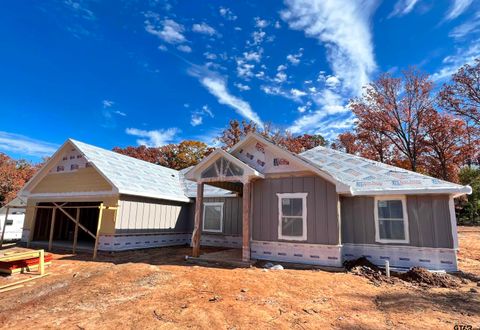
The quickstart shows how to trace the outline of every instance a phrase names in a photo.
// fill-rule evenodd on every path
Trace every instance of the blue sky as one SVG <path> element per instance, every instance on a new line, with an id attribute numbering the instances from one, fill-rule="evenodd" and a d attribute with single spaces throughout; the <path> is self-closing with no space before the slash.
<path id="1" fill-rule="evenodd" d="M 412 64 L 428 72 L 438 84 L 445 82 L 458 67 L 480 56 L 480 1 L 464 0 L 439 1 L 429 0 L 361 1 L 357 0 L 213 1 L 91 1 L 68 0 L 33 2 L 21 1 L 3 2 L 0 11 L 1 68 L 0 81 L 0 152 L 36 161 L 50 154 L 69 137 L 106 148 L 142 144 L 153 146 L 189 139 L 201 140 L 211 145 L 230 119 L 245 119 L 289 130 L 295 134 L 319 133 L 331 139 L 351 126 L 354 119 L 347 105 L 349 99 L 360 94 L 364 85 L 385 70 L 397 74 Z"/>

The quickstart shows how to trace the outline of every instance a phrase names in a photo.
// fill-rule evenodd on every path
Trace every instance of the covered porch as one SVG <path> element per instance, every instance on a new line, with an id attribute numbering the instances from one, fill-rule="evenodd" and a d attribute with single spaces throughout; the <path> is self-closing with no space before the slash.
<path id="1" fill-rule="evenodd" d="M 242 198 L 242 236 L 241 259 L 244 262 L 250 262 L 251 223 L 252 183 L 254 180 L 263 179 L 265 176 L 230 154 L 221 149 L 217 149 L 210 155 L 186 173 L 185 178 L 197 182 L 197 191 L 195 205 L 195 215 L 194 228 L 192 238 L 192 256 L 198 258 L 201 254 L 201 243 L 202 231 L 204 220 L 204 185 L 206 184 L 235 192 Z M 228 256 L 229 259 L 235 257 L 235 253 L 231 252 Z"/>

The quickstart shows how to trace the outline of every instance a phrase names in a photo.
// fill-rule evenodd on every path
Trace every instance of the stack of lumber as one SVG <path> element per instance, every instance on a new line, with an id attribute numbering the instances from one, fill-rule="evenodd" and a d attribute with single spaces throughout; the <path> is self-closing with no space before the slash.
<path id="1" fill-rule="evenodd" d="M 43 271 L 39 269 L 40 261 L 40 256 L 39 251 L 22 251 L 14 250 L 12 251 L 7 251 L 0 256 L 0 273 L 12 274 L 29 272 L 38 270 Z M 43 256 L 43 260 L 43 265 L 50 265 L 51 263 L 52 257 L 51 253 Z M 43 255 L 43 249 L 42 252 Z"/>
<path id="2" fill-rule="evenodd" d="M 0 261 L 0 273 L 11 274 L 29 272 L 38 270 L 39 262 L 39 257 L 34 258 L 17 260 L 9 261 Z M 44 258 L 45 265 L 51 265 L 52 256 L 51 254 L 46 254 Z"/>

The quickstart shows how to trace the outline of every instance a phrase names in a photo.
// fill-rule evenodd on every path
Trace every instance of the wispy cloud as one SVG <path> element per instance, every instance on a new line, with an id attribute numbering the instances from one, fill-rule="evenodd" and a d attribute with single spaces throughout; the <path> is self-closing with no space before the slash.
<path id="1" fill-rule="evenodd" d="M 470 45 L 464 48 L 457 48 L 456 53 L 452 55 L 448 56 L 443 59 L 441 68 L 436 72 L 432 76 L 432 80 L 438 82 L 448 79 L 462 66 L 466 64 L 473 64 L 476 58 L 480 58 L 480 39 L 471 41 Z"/>
<path id="2" fill-rule="evenodd" d="M 405 15 L 409 13 L 413 10 L 415 6 L 418 2 L 418 0 L 398 0 L 395 5 L 393 10 L 388 17 L 401 16 Z"/>
<path id="3" fill-rule="evenodd" d="M 317 0 L 285 0 L 286 8 L 281 12 L 281 16 L 291 29 L 303 31 L 306 36 L 316 39 L 324 45 L 327 51 L 326 57 L 333 72 L 331 76 L 326 76 L 324 71 L 320 73 L 319 86 L 309 86 L 310 99 L 314 101 L 316 109 L 308 112 L 302 107 L 298 110 L 304 112 L 289 128 L 292 133 L 311 132 L 316 132 L 320 129 L 324 129 L 323 121 L 350 113 L 347 103 L 350 98 L 361 94 L 363 88 L 369 81 L 376 68 L 373 43 L 370 28 L 371 18 L 378 5 L 378 1 Z M 340 129 L 341 125 L 336 125 L 336 130 Z"/>
<path id="4" fill-rule="evenodd" d="M 480 27 L 480 11 L 479 11 L 475 13 L 474 17 L 467 21 L 455 27 L 449 34 L 449 36 L 455 39 L 461 39 L 479 31 Z"/>
<path id="5" fill-rule="evenodd" d="M 452 20 L 456 18 L 466 11 L 473 1 L 474 0 L 454 0 L 452 5 L 446 14 L 445 19 L 448 20 Z"/>
<path id="6" fill-rule="evenodd" d="M 191 120 L 190 122 L 193 127 L 203 124 L 203 120 L 204 116 L 208 116 L 212 118 L 214 117 L 214 115 L 208 105 L 203 105 L 201 109 L 193 111 L 191 115 Z"/>
<path id="7" fill-rule="evenodd" d="M 103 107 L 104 108 L 109 108 L 113 106 L 116 103 L 110 100 L 105 99 L 105 100 L 102 101 Z"/>
<path id="8" fill-rule="evenodd" d="M 204 22 L 203 22 L 199 24 L 193 24 L 192 29 L 192 31 L 197 33 L 204 34 L 209 36 L 213 36 L 218 34 L 218 32 L 212 27 L 206 23 Z"/>
<path id="9" fill-rule="evenodd" d="M 126 128 L 126 134 L 138 137 L 140 138 L 135 141 L 140 145 L 144 145 L 148 147 L 157 147 L 169 144 L 175 142 L 177 134 L 181 131 L 177 128 L 173 127 L 173 128 L 153 130 L 143 130 L 135 128 Z"/>
<path id="10" fill-rule="evenodd" d="M 185 30 L 184 26 L 178 23 L 171 19 L 163 19 L 162 21 L 158 15 L 159 14 L 150 13 L 146 14 L 145 26 L 145 30 L 149 33 L 158 37 L 164 41 L 170 44 L 177 44 L 186 42 L 187 40 L 183 33 Z"/>
<path id="11" fill-rule="evenodd" d="M 0 132 L 0 150 L 4 152 L 10 152 L 21 155 L 40 157 L 45 157 L 50 156 L 58 149 L 58 145 L 51 143 L 39 140 L 33 139 L 23 135 L 1 131 Z"/>
<path id="12" fill-rule="evenodd" d="M 287 55 L 286 59 L 293 65 L 297 65 L 299 64 L 301 60 L 300 59 L 303 55 L 303 48 L 300 48 L 297 54 L 291 54 Z"/>
<path id="13" fill-rule="evenodd" d="M 257 113 L 253 111 L 249 103 L 233 95 L 228 91 L 225 80 L 221 78 L 211 76 L 213 77 L 204 77 L 200 79 L 201 84 L 206 87 L 209 92 L 216 97 L 218 102 L 222 104 L 226 105 L 236 110 L 241 116 L 245 118 L 253 121 L 262 126 L 264 125 Z"/>
<path id="14" fill-rule="evenodd" d="M 361 93 L 361 88 L 370 81 L 370 76 L 376 68 L 370 26 L 370 19 L 377 6 L 377 1 L 321 0 L 286 0 L 287 8 L 281 12 L 282 19 L 287 22 L 292 29 L 301 30 L 309 37 L 316 38 L 327 47 L 327 58 L 336 76 L 342 79 L 344 87 L 355 94 Z"/>
<path id="15" fill-rule="evenodd" d="M 177 46 L 177 49 L 182 52 L 187 53 L 188 53 L 192 52 L 192 48 L 190 46 L 186 45 L 181 45 Z"/>

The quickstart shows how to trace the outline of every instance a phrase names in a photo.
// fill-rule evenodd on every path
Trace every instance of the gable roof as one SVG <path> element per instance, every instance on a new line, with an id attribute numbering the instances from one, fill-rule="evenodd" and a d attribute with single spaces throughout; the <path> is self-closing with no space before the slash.
<path id="1" fill-rule="evenodd" d="M 337 180 L 349 186 L 352 195 L 402 194 L 435 193 L 445 193 L 459 195 L 472 193 L 471 187 L 456 184 L 438 179 L 425 175 L 350 154 L 319 146 L 299 154 L 299 157 L 309 161 L 320 169 L 329 173 Z"/>
<path id="2" fill-rule="evenodd" d="M 32 190 L 35 185 L 44 177 L 59 159 L 65 150 L 69 147 L 76 148 L 95 169 L 112 185 L 114 193 L 133 195 L 184 202 L 189 202 L 190 200 L 185 194 L 184 187 L 178 171 L 165 167 L 120 154 L 78 141 L 69 138 L 59 149 L 42 168 L 25 186 L 22 190 L 23 195 L 27 191 Z"/>
<path id="3" fill-rule="evenodd" d="M 180 176 L 183 182 L 184 187 L 186 196 L 192 198 L 196 198 L 197 192 L 197 183 L 194 182 L 185 178 L 185 174 L 193 168 L 191 165 L 190 167 L 180 170 Z M 228 190 L 206 184 L 204 186 L 204 197 L 229 197 L 236 196 L 236 194 Z"/>

